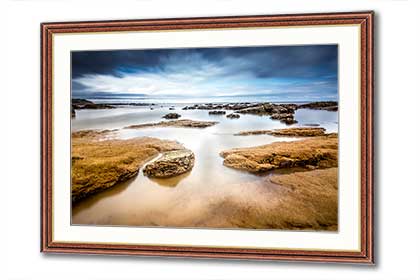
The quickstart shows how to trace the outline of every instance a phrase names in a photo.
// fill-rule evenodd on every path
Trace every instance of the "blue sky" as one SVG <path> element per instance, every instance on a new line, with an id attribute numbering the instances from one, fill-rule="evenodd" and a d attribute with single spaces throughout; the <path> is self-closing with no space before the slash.
<path id="1" fill-rule="evenodd" d="M 337 100 L 337 85 L 338 49 L 337 45 L 308 45 L 304 46 L 244 47 L 175 49 L 101 51 L 80 51 L 72 53 L 72 97 L 92 98 L 99 95 L 111 97 L 130 96 L 157 101 L 171 101 L 182 100 L 182 102 L 195 101 L 259 101 L 300 101 Z"/>

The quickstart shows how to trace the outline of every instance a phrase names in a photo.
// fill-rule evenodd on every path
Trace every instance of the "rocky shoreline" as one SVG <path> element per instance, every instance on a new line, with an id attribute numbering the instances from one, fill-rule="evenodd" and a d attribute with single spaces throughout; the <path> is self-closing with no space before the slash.
<path id="1" fill-rule="evenodd" d="M 338 187 L 338 133 L 327 133 L 326 129 L 315 124 L 305 126 L 280 129 L 239 131 L 233 135 L 240 137 L 252 135 L 268 135 L 278 137 L 297 137 L 295 141 L 275 142 L 264 145 L 220 151 L 224 166 L 258 175 L 252 180 L 240 183 L 234 188 L 244 191 L 249 188 L 272 193 L 271 199 L 252 197 L 257 203 L 250 208 L 252 203 L 241 201 L 236 197 L 227 196 L 215 202 L 213 210 L 223 209 L 236 212 L 226 221 L 226 225 L 215 222 L 214 227 L 234 225 L 238 227 L 251 228 L 262 228 L 320 230 L 337 231 Z M 178 142 L 148 137 L 133 138 L 128 140 L 117 139 L 119 129 L 111 130 L 83 130 L 72 133 L 72 202 L 78 202 L 84 198 L 117 185 L 134 177 L 141 171 L 145 177 L 163 179 L 186 174 L 193 169 L 196 159 L 194 153 Z M 309 109 L 334 111 L 337 104 L 329 102 L 315 102 L 301 105 L 290 104 L 256 103 L 208 104 L 193 106 L 182 110 L 208 110 L 208 114 L 233 119 L 249 114 L 264 116 L 289 124 L 296 123 L 294 116 L 296 109 Z M 168 112 L 161 117 L 167 119 L 151 123 L 143 123 L 126 126 L 121 129 L 138 129 L 158 127 L 169 127 L 202 129 L 216 125 L 218 121 L 209 121 L 182 119 L 180 113 Z M 94 106 L 79 101 L 77 109 L 88 109 Z M 254 209 L 259 209 L 258 216 Z M 228 189 L 234 186 L 226 185 Z M 209 221 L 206 225 L 213 223 Z"/>
<path id="2" fill-rule="evenodd" d="M 171 151 L 185 149 L 182 145 L 175 141 L 162 140 L 155 138 L 145 137 L 135 138 L 127 140 L 103 140 L 103 137 L 112 131 L 91 131 L 79 132 L 73 133 L 72 138 L 72 201 L 75 202 L 83 198 L 98 192 L 112 187 L 133 177 L 138 174 L 140 167 L 151 158 L 161 153 Z"/>
<path id="3" fill-rule="evenodd" d="M 323 101 L 321 102 L 312 102 L 299 105 L 291 103 L 274 103 L 266 102 L 262 103 L 254 102 L 230 103 L 218 104 L 214 103 L 198 104 L 190 106 L 184 106 L 181 110 L 208 110 L 209 115 L 224 115 L 231 119 L 239 118 L 241 114 L 250 114 L 262 116 L 270 116 L 270 119 L 279 121 L 287 125 L 291 125 L 297 123 L 294 117 L 295 111 L 299 109 L 310 109 L 317 110 L 338 111 L 338 102 L 334 101 Z M 97 103 L 84 99 L 79 99 L 73 98 L 72 103 L 71 114 L 72 118 L 76 117 L 76 110 L 87 109 L 112 109 L 120 106 L 154 106 L 157 104 L 151 103 Z M 163 118 L 170 119 L 176 119 L 181 117 L 181 115 L 176 113 L 170 113 L 163 116 Z M 233 111 L 233 113 L 226 115 L 226 110 Z M 171 106 L 170 105 L 169 110 L 175 110 L 175 107 Z M 153 111 L 153 107 L 149 108 Z"/>

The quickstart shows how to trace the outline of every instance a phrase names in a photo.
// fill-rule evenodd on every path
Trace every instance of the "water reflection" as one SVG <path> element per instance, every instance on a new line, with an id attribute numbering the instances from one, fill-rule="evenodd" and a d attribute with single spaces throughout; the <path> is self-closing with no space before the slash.
<path id="1" fill-rule="evenodd" d="M 174 177 L 168 178 L 149 178 L 151 181 L 156 183 L 160 186 L 165 187 L 176 187 L 180 182 L 191 174 L 191 171 L 184 173 Z"/>

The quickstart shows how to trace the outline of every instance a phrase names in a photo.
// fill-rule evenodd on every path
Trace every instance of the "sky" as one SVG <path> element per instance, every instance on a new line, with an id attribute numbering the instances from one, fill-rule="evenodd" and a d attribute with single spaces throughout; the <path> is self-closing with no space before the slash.
<path id="1" fill-rule="evenodd" d="M 80 98 L 133 98 L 157 102 L 232 101 L 242 102 L 249 101 L 314 101 L 338 99 L 338 68 L 338 45 L 306 45 L 304 46 L 242 47 L 138 50 L 89 51 L 72 52 L 72 96 Z"/>

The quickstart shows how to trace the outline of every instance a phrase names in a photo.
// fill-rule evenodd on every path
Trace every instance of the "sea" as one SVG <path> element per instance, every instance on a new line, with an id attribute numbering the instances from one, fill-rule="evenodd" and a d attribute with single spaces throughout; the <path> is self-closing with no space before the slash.
<path id="1" fill-rule="evenodd" d="M 72 119 L 71 126 L 72 131 L 91 129 L 119 129 L 116 136 L 121 139 L 128 139 L 145 136 L 177 141 L 195 153 L 195 165 L 191 171 L 176 177 L 165 179 L 150 179 L 140 172 L 137 176 L 124 183 L 92 196 L 72 205 L 72 225 L 165 227 L 236 227 L 228 222 L 235 214 L 232 209 L 220 207 L 220 202 L 232 196 L 241 201 L 247 201 L 255 195 L 270 200 L 270 191 L 263 188 L 257 188 L 249 182 L 255 182 L 270 174 L 257 175 L 225 167 L 220 152 L 234 148 L 259 146 L 278 141 L 296 141 L 301 139 L 292 137 L 277 137 L 266 135 L 234 136 L 240 131 L 287 128 L 314 125 L 325 128 L 327 132 L 338 132 L 338 112 L 306 109 L 298 109 L 295 113 L 296 125 L 286 125 L 279 121 L 270 119 L 269 116 L 243 115 L 238 119 L 230 119 L 223 115 L 209 115 L 207 110 L 182 110 L 183 107 L 195 104 L 195 102 L 175 103 L 162 103 L 147 101 L 148 105 L 140 106 L 123 105 L 113 109 L 85 109 L 76 111 L 76 117 Z M 158 122 L 163 121 L 162 116 L 168 113 L 179 113 L 182 119 L 187 119 L 203 121 L 217 121 L 216 125 L 204 129 L 164 127 L 156 127 L 140 129 L 123 129 L 128 125 Z M 139 100 L 125 99 L 112 100 L 99 98 L 90 100 L 97 103 L 124 103 L 139 102 Z M 308 103 L 304 101 L 287 101 L 277 103 Z M 226 114 L 233 113 L 227 110 Z M 238 199 L 242 196 L 243 200 Z"/>

